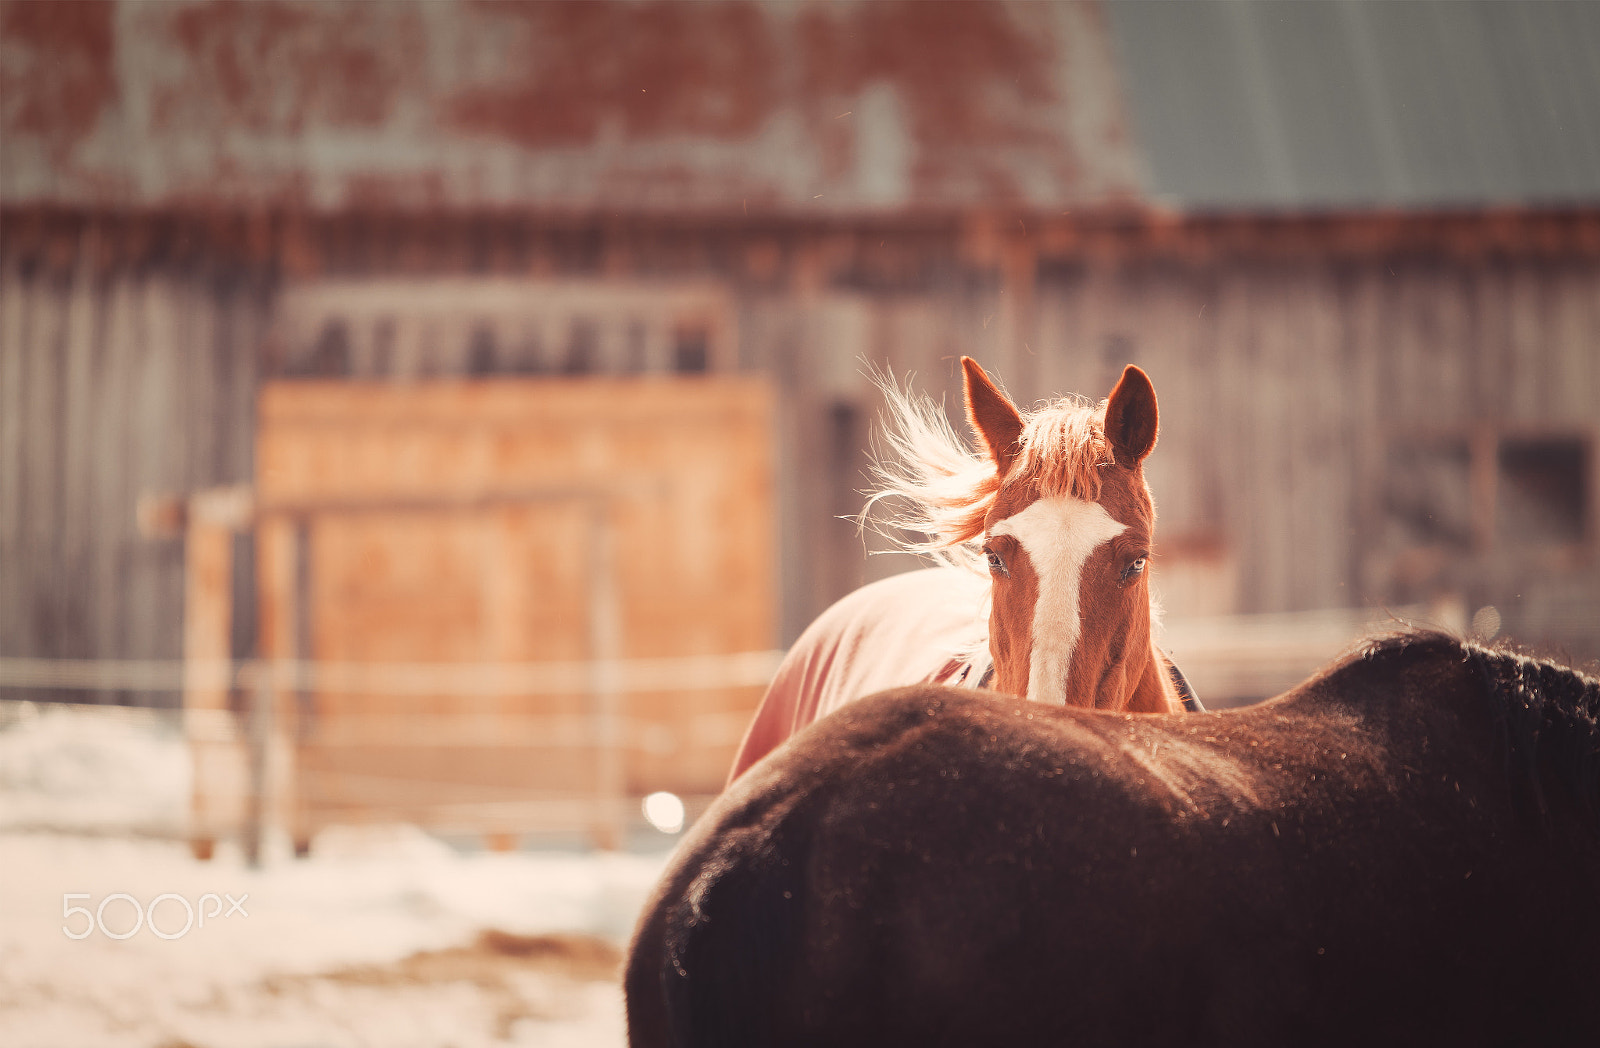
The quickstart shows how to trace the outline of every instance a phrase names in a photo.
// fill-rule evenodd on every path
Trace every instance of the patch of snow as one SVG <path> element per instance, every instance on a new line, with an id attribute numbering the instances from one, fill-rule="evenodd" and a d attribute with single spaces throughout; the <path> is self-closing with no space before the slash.
<path id="1" fill-rule="evenodd" d="M 187 807 L 187 750 L 172 724 L 155 719 L 131 726 L 125 717 L 61 716 L 45 707 L 0 730 L 0 1040 L 8 1046 L 263 1048 L 270 1046 L 464 1046 L 483 1045 L 620 1046 L 625 1040 L 619 983 L 513 965 L 493 979 L 342 978 L 333 973 L 356 966 L 391 966 L 416 952 L 468 945 L 486 928 L 522 935 L 563 932 L 599 937 L 621 948 L 665 863 L 665 853 L 535 852 L 464 854 L 411 826 L 330 829 L 317 837 L 310 856 L 248 867 L 237 848 L 223 843 L 211 861 L 196 861 L 185 843 L 132 835 L 181 818 Z M 134 924 L 136 904 L 147 919 L 131 936 L 115 939 Z M 90 922 L 98 909 L 106 931 Z M 178 935 L 192 909 L 195 923 Z M 231 899 L 242 907 L 225 916 Z"/>
<path id="2" fill-rule="evenodd" d="M 98 832 L 128 832 L 174 836 L 183 833 L 190 801 L 192 763 L 176 711 L 129 708 L 2 702 L 0 714 L 0 827 L 43 826 Z"/>

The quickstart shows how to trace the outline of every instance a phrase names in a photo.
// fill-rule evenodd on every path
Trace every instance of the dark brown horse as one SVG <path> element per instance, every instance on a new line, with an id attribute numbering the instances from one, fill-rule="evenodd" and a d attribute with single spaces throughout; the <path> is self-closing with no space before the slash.
<path id="1" fill-rule="evenodd" d="M 1303 1044 L 1598 1044 L 1600 1033 L 1600 682 L 1556 666 L 1428 633 L 1383 640 L 1280 697 L 1251 708 L 1200 715 L 1143 715 L 1060 708 L 926 684 L 884 693 L 841 709 L 753 768 L 718 800 L 680 847 L 638 928 L 625 975 L 631 1044 L 645 1046 Z"/>

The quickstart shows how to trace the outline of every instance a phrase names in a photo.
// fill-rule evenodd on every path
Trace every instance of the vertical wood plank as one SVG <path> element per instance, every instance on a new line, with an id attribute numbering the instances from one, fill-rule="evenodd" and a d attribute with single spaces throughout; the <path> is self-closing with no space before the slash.
<path id="1" fill-rule="evenodd" d="M 23 412 L 25 435 L 21 501 L 27 557 L 18 564 L 20 589 L 29 596 L 23 634 L 23 650 L 49 657 L 65 656 L 61 589 L 69 584 L 57 533 L 62 514 L 62 470 L 65 334 L 70 289 L 62 273 L 48 271 L 38 286 L 27 335 Z"/>
<path id="2" fill-rule="evenodd" d="M 236 822 L 240 800 L 236 772 L 229 771 L 238 761 L 236 741 L 220 736 L 220 726 L 228 720 L 228 688 L 226 676 L 220 672 L 229 659 L 232 565 L 232 530 L 192 514 L 185 538 L 185 602 L 183 626 L 183 654 L 185 666 L 183 705 L 192 766 L 191 801 L 192 846 L 199 857 L 210 857 L 212 842 L 231 831 Z"/>
<path id="3" fill-rule="evenodd" d="M 1346 318 L 1342 363 L 1351 395 L 1349 421 L 1354 437 L 1351 461 L 1355 492 L 1352 501 L 1353 549 L 1347 566 L 1357 606 L 1370 606 L 1384 600 L 1378 555 L 1383 539 L 1381 512 L 1387 436 L 1381 417 L 1381 358 L 1383 354 L 1382 277 L 1367 266 L 1348 270 L 1342 279 L 1341 312 Z"/>
<path id="4" fill-rule="evenodd" d="M 1214 298 L 1217 340 L 1215 424 L 1222 460 L 1227 463 L 1226 488 L 1231 493 L 1223 509 L 1227 528 L 1242 556 L 1239 589 L 1240 611 L 1266 611 L 1259 560 L 1268 555 L 1263 538 L 1268 526 L 1258 503 L 1257 463 L 1269 451 L 1263 448 L 1256 427 L 1257 405 L 1255 343 L 1258 336 L 1253 319 L 1255 307 L 1250 276 L 1231 263 L 1218 269 Z"/>
<path id="5" fill-rule="evenodd" d="M 1567 263 L 1555 268 L 1550 280 L 1551 315 L 1549 325 L 1551 352 L 1549 367 L 1553 378 L 1550 407 L 1551 418 L 1565 425 L 1595 427 L 1600 403 L 1600 267 L 1583 263 Z"/>
<path id="6" fill-rule="evenodd" d="M 163 431 L 160 423 L 168 417 L 161 384 L 165 377 L 157 357 L 161 348 L 172 346 L 161 320 L 171 280 L 157 275 L 147 275 L 136 287 L 136 311 L 128 345 L 128 371 L 124 405 L 127 442 L 121 454 L 125 467 L 112 512 L 118 512 L 124 502 L 132 503 L 141 491 L 169 490 L 159 482 L 160 452 Z M 159 608 L 159 589 L 152 546 L 127 544 L 120 567 L 123 587 L 135 605 L 153 609 Z M 160 631 L 169 627 L 151 615 L 128 616 L 123 623 L 124 652 L 137 657 L 155 657 Z"/>
<path id="7" fill-rule="evenodd" d="M 1510 347 L 1512 340 L 1508 265 L 1495 260 L 1475 268 L 1473 284 L 1476 321 L 1474 332 L 1477 341 L 1478 415 L 1487 419 L 1501 419 L 1507 417 L 1511 409 Z"/>
<path id="8" fill-rule="evenodd" d="M 1041 348 L 1038 344 L 1037 285 L 1037 260 L 1033 244 L 1025 237 L 1008 240 L 1001 254 L 997 309 L 997 342 L 1011 374 L 1010 379 L 1018 393 L 1030 402 L 1049 395 L 1050 391 L 1041 386 L 1037 356 Z"/>
<path id="9" fill-rule="evenodd" d="M 97 422 L 93 444 L 91 486 L 96 527 L 94 560 L 96 632 L 105 643 L 98 656 L 130 657 L 134 650 L 129 641 L 132 617 L 138 607 L 131 583 L 134 557 L 141 556 L 143 541 L 121 518 L 139 494 L 129 459 L 138 442 L 130 393 L 142 317 L 140 310 L 140 276 L 124 272 L 108 279 L 102 367 L 97 370 L 93 407 Z M 146 607 L 143 614 L 152 614 L 156 610 Z"/>
<path id="10" fill-rule="evenodd" d="M 183 656 L 185 664 L 184 706 L 188 709 L 223 709 L 227 707 L 227 683 L 218 674 L 219 667 L 230 659 L 232 556 L 232 530 L 227 526 L 203 519 L 191 520 L 185 539 L 185 603 L 183 627 Z"/>
<path id="11" fill-rule="evenodd" d="M 1314 398 L 1311 412 L 1314 424 L 1309 433 L 1312 443 L 1308 450 L 1315 469 L 1312 484 L 1318 495 L 1307 527 L 1315 536 L 1317 554 L 1301 556 L 1299 561 L 1310 577 L 1307 592 L 1296 594 L 1295 609 L 1328 608 L 1349 605 L 1342 569 L 1349 556 L 1350 536 L 1348 527 L 1349 471 L 1350 453 L 1346 415 L 1348 396 L 1338 364 L 1342 333 L 1336 295 L 1326 268 L 1320 265 L 1307 264 L 1304 275 L 1307 286 L 1311 389 L 1337 390 L 1337 394 Z"/>
<path id="12" fill-rule="evenodd" d="M 300 568 L 302 530 L 296 520 L 281 513 L 257 517 L 258 620 L 260 653 L 267 676 L 258 681 L 250 696 L 251 806 L 247 836 L 262 834 L 269 820 L 285 822 L 297 848 L 309 843 L 310 831 L 303 797 L 314 784 L 301 780 L 297 761 L 286 736 L 286 730 L 297 726 L 298 689 L 273 661 L 291 662 L 309 657 L 299 646 L 302 631 L 299 614 L 302 603 Z M 316 703 L 316 692 L 311 693 L 310 702 Z"/>
<path id="13" fill-rule="evenodd" d="M 1293 609 L 1293 571 L 1298 557 L 1296 519 L 1301 473 L 1295 458 L 1304 421 L 1296 393 L 1295 371 L 1306 348 L 1292 309 L 1292 277 L 1281 268 L 1261 266 L 1254 271 L 1255 311 L 1261 322 L 1256 345 L 1255 438 L 1258 458 L 1255 510 L 1265 521 L 1259 553 L 1263 561 L 1258 566 L 1262 611 L 1283 612 Z"/>
<path id="14" fill-rule="evenodd" d="M 63 653 L 79 658 L 91 657 L 103 649 L 96 644 L 89 608 L 95 580 L 90 552 L 92 518 L 89 487 L 91 438 L 96 421 L 92 414 L 94 348 L 100 334 L 96 329 L 96 283 L 92 269 L 99 239 L 92 224 L 79 237 L 78 256 L 67 295 L 63 350 L 62 439 L 60 471 L 57 481 L 61 490 L 59 523 L 56 538 L 61 558 L 61 622 Z M 101 693 L 79 696 L 80 700 L 98 699 Z"/>
<path id="15" fill-rule="evenodd" d="M 0 588 L 14 596 L 0 601 L 0 652 L 22 654 L 31 653 L 27 646 L 22 561 L 28 548 L 22 506 L 26 438 L 25 387 L 29 318 L 34 307 L 35 282 L 24 277 L 14 259 L 0 257 L 0 573 L 5 576 Z"/>
<path id="16" fill-rule="evenodd" d="M 1539 261 L 1530 260 L 1507 273 L 1506 287 L 1509 337 L 1506 348 L 1507 412 L 1510 419 L 1525 423 L 1543 421 L 1551 398 L 1546 389 L 1550 361 L 1544 330 L 1544 285 Z"/>
<path id="17" fill-rule="evenodd" d="M 624 656 L 625 644 L 623 633 L 620 582 L 617 568 L 615 523 L 610 499 L 594 499 L 589 506 L 589 658 L 591 662 L 591 727 L 595 756 L 593 789 L 596 809 L 591 833 L 598 848 L 613 850 L 621 848 L 624 825 L 623 807 L 626 784 L 625 756 L 623 750 L 623 700 L 616 662 Z"/>

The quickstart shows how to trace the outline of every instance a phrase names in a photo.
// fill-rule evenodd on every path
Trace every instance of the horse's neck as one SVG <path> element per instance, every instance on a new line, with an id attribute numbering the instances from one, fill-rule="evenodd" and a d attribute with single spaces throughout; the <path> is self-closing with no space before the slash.
<path id="1" fill-rule="evenodd" d="M 1176 713 L 1185 710 L 1182 701 L 1171 679 L 1170 668 L 1165 656 L 1152 642 L 1145 668 L 1135 683 L 1127 708 L 1131 712 Z"/>

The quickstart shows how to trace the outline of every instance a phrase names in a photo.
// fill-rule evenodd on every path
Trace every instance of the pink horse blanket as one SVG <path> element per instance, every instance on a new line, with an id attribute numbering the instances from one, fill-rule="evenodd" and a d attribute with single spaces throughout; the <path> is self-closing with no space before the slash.
<path id="1" fill-rule="evenodd" d="M 987 605 L 988 579 L 956 568 L 940 567 L 907 572 L 861 587 L 831 606 L 806 629 L 784 658 L 745 736 L 729 776 L 730 783 L 762 757 L 808 725 L 856 699 L 890 688 L 927 682 L 978 688 L 989 671 Z"/>

